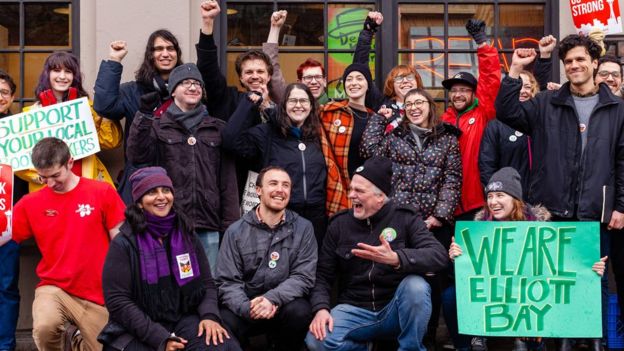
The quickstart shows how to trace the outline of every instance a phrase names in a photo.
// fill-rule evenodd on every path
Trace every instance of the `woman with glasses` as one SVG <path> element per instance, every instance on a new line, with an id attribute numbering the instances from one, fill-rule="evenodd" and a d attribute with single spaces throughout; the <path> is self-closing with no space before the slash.
<path id="1" fill-rule="evenodd" d="M 453 218 L 453 214 L 461 196 L 462 166 L 458 140 L 459 130 L 450 124 L 442 123 L 436 113 L 436 106 L 431 95 L 422 89 L 414 89 L 405 94 L 405 117 L 398 126 L 388 133 L 385 132 L 392 120 L 379 115 L 372 116 L 363 135 L 360 150 L 363 157 L 384 156 L 393 161 L 393 173 L 392 180 L 394 201 L 399 204 L 413 206 L 419 210 L 426 225 L 440 243 L 448 249 L 451 243 Z M 429 324 L 428 338 L 434 338 L 441 305 L 441 293 L 450 283 L 448 278 L 450 271 L 443 271 L 434 276 L 428 276 L 427 280 L 431 286 L 432 314 Z"/>
<path id="2" fill-rule="evenodd" d="M 83 79 L 78 58 L 72 54 L 64 52 L 56 52 L 47 57 L 35 91 L 37 102 L 33 105 L 24 109 L 24 112 L 84 97 L 89 97 L 82 85 Z M 122 144 L 122 129 L 120 123 L 100 116 L 91 108 L 92 115 L 98 134 L 98 139 L 101 150 L 113 149 Z M 105 181 L 114 186 L 113 181 L 107 169 L 96 155 L 91 155 L 75 161 L 72 170 L 76 174 L 82 177 Z M 44 186 L 35 169 L 16 172 L 17 176 L 29 183 L 29 193 L 38 190 Z"/>
<path id="3" fill-rule="evenodd" d="M 423 83 L 421 77 L 413 66 L 405 65 L 397 65 L 388 74 L 384 83 L 383 92 L 379 91 L 377 87 L 373 85 L 370 89 L 366 97 L 365 105 L 387 118 L 391 121 L 386 132 L 390 132 L 394 128 L 398 126 L 405 114 L 404 105 L 404 98 L 406 93 L 413 89 L 423 87 Z M 379 12 L 371 11 L 366 18 L 363 29 L 360 33 L 356 47 L 353 62 L 356 63 L 368 64 L 370 55 L 372 40 L 378 28 L 383 21 L 383 15 Z"/>
<path id="4" fill-rule="evenodd" d="M 264 110 L 270 113 L 269 123 L 254 125 L 262 100 L 261 94 L 249 92 L 247 98 L 242 100 L 228 122 L 223 132 L 223 147 L 246 160 L 261 160 L 262 168 L 271 165 L 283 167 L 288 173 L 292 182 L 291 200 L 287 203 L 289 208 L 312 222 L 317 240 L 321 244 L 327 223 L 327 217 L 325 213 L 325 189 L 327 174 L 326 162 L 321 145 L 321 127 L 318 115 L 318 105 L 307 85 L 295 83 L 286 86 L 283 100 L 277 109 Z"/>

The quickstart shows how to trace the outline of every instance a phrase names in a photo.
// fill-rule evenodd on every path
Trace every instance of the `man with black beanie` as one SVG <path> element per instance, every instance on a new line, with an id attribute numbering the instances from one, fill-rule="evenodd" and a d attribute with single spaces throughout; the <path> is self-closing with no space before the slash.
<path id="1" fill-rule="evenodd" d="M 392 161 L 383 157 L 373 157 L 356 169 L 349 188 L 349 198 L 353 204 L 351 209 L 338 212 L 331 220 L 319 255 L 316 284 L 311 294 L 310 301 L 315 317 L 311 324 L 306 343 L 310 351 L 327 350 L 329 345 L 336 347 L 365 345 L 378 335 L 397 340 L 401 349 L 426 351 L 422 343 L 431 311 L 430 288 L 422 276 L 426 273 L 438 271 L 446 267 L 448 261 L 445 250 L 427 229 L 425 224 L 415 208 L 396 205 L 388 196 L 392 191 Z M 331 309 L 330 292 L 339 271 L 338 305 Z"/>

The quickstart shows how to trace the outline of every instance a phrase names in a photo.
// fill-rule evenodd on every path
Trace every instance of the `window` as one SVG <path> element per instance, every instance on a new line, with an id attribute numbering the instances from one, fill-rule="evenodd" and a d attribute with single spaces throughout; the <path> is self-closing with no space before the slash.
<path id="1" fill-rule="evenodd" d="M 520 47 L 537 47 L 538 40 L 546 33 L 558 36 L 558 2 L 543 0 L 405 0 L 279 1 L 248 2 L 229 0 L 227 4 L 227 38 L 223 40 L 221 45 L 226 45 L 228 82 L 232 85 L 239 85 L 233 66 L 237 54 L 250 48 L 260 48 L 269 33 L 271 12 L 278 9 L 287 9 L 288 17 L 280 36 L 280 65 L 288 83 L 296 81 L 296 67 L 307 58 L 311 57 L 323 63 L 326 68 L 330 97 L 344 97 L 339 81 L 344 68 L 352 61 L 352 54 L 358 35 L 368 11 L 373 9 L 382 11 L 384 15 L 384 31 L 376 36 L 377 56 L 371 52 L 371 71 L 384 76 L 395 64 L 414 64 L 422 77 L 426 87 L 440 103 L 445 100 L 446 94 L 441 84 L 444 79 L 460 71 L 468 71 L 478 75 L 476 45 L 466 33 L 465 24 L 468 19 L 475 17 L 486 21 L 488 37 L 501 53 L 501 70 L 507 72 L 514 49 Z M 384 79 L 378 79 L 377 84 L 381 87 Z"/>
<path id="2" fill-rule="evenodd" d="M 8 72 L 14 80 L 17 86 L 16 95 L 12 112 L 19 112 L 25 104 L 35 101 L 34 92 L 41 69 L 46 58 L 50 53 L 60 50 L 72 52 L 77 55 L 78 39 L 77 30 L 73 30 L 73 20 L 77 15 L 77 1 L 47 1 L 35 2 L 20 0 L 16 1 L 0 1 L 0 68 Z"/>

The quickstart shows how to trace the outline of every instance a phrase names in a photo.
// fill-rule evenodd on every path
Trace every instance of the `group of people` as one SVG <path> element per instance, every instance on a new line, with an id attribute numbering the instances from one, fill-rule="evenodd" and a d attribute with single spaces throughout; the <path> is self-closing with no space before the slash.
<path id="1" fill-rule="evenodd" d="M 148 39 L 144 59 L 133 81 L 120 84 L 126 42 L 112 41 L 108 58 L 100 63 L 92 109 L 101 149 L 118 147 L 125 140 L 125 168 L 115 184 L 96 155 L 74 161 L 65 142 L 55 138 L 41 139 L 31 152 L 34 169 L 16 173 L 31 186 L 16 180 L 16 203 L 13 210 L 12 241 L 0 247 L 3 264 L 0 291 L 0 350 L 14 350 L 18 300 L 17 286 L 19 243 L 33 236 L 42 254 L 33 304 L 33 337 L 39 350 L 81 349 L 90 350 L 242 350 L 256 334 L 265 334 L 274 350 L 357 350 L 366 350 L 371 343 L 400 350 L 426 350 L 425 342 L 434 340 L 441 310 L 457 350 L 486 350 L 485 338 L 458 334 L 452 260 L 462 252 L 452 239 L 456 220 L 525 221 L 601 221 L 603 196 L 612 198 L 614 206 L 600 227 L 601 256 L 591 269 L 603 277 L 603 296 L 606 292 L 606 261 L 609 254 L 618 287 L 624 288 L 623 230 L 624 224 L 624 103 L 621 92 L 622 69 L 617 59 L 601 55 L 600 44 L 585 36 L 570 35 L 559 42 L 558 48 L 568 82 L 548 90 L 557 39 L 549 35 L 539 40 L 539 50 L 516 49 L 508 74 L 502 81 L 498 50 L 487 42 L 485 23 L 472 18 L 465 27 L 477 46 L 479 78 L 466 71 L 442 81 L 449 96 L 447 111 L 436 111 L 436 103 L 414 67 L 400 64 L 387 73 L 382 92 L 373 81 L 368 63 L 372 40 L 383 20 L 381 12 L 369 12 L 359 36 L 352 64 L 345 69 L 342 79 L 346 100 L 328 98 L 324 65 L 309 58 L 297 68 L 297 83 L 286 84 L 279 62 L 278 38 L 287 16 L 286 10 L 272 13 L 270 33 L 261 50 L 247 50 L 234 63 L 241 87 L 228 86 L 220 67 L 212 28 L 221 10 L 216 0 L 201 2 L 202 25 L 197 50 L 197 64 L 183 63 L 177 38 L 165 29 L 155 31 Z M 48 56 L 36 91 L 39 108 L 86 96 L 77 57 L 61 52 Z M 0 70 L 0 118 L 9 116 L 16 87 L 10 76 Z M 258 172 L 255 187 L 260 204 L 242 215 L 239 197 L 251 172 Z M 543 349 L 544 341 L 517 338 L 514 350 Z M 561 351 L 571 350 L 573 342 L 564 338 L 557 343 Z M 603 349 L 602 339 L 591 340 L 592 351 Z M 119 122 L 125 118 L 125 137 Z"/>

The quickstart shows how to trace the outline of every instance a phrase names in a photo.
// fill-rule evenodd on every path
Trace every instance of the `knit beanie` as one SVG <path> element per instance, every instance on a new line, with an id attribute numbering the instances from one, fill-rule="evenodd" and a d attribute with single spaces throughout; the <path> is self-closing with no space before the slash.
<path id="1" fill-rule="evenodd" d="M 172 70 L 169 76 L 168 83 L 168 91 L 170 96 L 175 89 L 177 85 L 186 79 L 193 79 L 199 81 L 203 87 L 204 83 L 200 72 L 195 64 L 191 63 L 187 63 L 176 67 Z"/>
<path id="2" fill-rule="evenodd" d="M 129 177 L 132 187 L 132 194 L 133 202 L 136 203 L 140 200 L 142 196 L 152 189 L 159 187 L 167 187 L 173 190 L 172 180 L 169 178 L 165 169 L 161 167 L 146 167 L 137 170 Z"/>
<path id="3" fill-rule="evenodd" d="M 347 66 L 343 74 L 343 85 L 345 81 L 346 82 L 347 77 L 350 73 L 355 71 L 359 72 L 364 75 L 365 78 L 368 84 L 368 91 L 370 91 L 373 85 L 372 77 L 371 74 L 370 69 L 366 64 L 356 63 L 352 63 L 351 65 Z"/>
<path id="4" fill-rule="evenodd" d="M 515 169 L 511 167 L 504 167 L 493 174 L 485 188 L 486 195 L 490 192 L 503 192 L 519 200 L 522 200 L 522 192 L 521 177 Z"/>
<path id="5" fill-rule="evenodd" d="M 379 156 L 375 156 L 367 160 L 366 160 L 364 164 L 356 169 L 355 173 L 365 178 L 371 182 L 385 194 L 389 196 L 392 190 L 392 161 L 385 157 Z"/>

